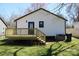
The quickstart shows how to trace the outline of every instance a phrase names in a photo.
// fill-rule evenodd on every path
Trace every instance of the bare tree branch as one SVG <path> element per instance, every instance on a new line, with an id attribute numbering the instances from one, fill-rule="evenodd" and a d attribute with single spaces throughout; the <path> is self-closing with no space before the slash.
<path id="1" fill-rule="evenodd" d="M 46 8 L 46 5 L 48 4 L 42 3 L 32 3 L 30 7 L 25 10 L 24 13 L 25 14 L 29 13 L 40 8 Z"/>

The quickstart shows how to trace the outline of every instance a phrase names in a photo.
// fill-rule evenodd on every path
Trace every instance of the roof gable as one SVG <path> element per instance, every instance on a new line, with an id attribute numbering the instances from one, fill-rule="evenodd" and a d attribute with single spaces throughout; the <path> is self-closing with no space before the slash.
<path id="1" fill-rule="evenodd" d="M 16 21 L 22 18 L 31 14 L 40 10 L 43 10 L 47 12 L 60 18 L 63 20 L 64 20 L 68 21 L 66 19 L 62 17 L 51 12 L 42 8 L 38 9 L 34 11 L 22 16 L 14 20 L 15 21 Z"/>
<path id="2" fill-rule="evenodd" d="M 4 24 L 7 28 L 7 25 L 0 16 L 0 19 Z"/>

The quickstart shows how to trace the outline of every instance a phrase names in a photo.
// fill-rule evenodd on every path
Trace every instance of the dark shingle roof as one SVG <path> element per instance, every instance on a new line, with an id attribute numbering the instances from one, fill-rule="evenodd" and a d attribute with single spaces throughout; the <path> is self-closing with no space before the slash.
<path id="1" fill-rule="evenodd" d="M 7 28 L 7 25 L 1 17 L 0 18 L 0 19 L 5 25 Z"/>

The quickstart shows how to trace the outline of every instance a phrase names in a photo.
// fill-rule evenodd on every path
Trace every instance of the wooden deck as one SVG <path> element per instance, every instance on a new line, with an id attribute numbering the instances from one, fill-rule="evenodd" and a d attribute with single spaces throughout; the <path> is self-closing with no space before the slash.
<path id="1" fill-rule="evenodd" d="M 39 30 L 38 29 L 34 29 L 34 34 L 30 34 L 28 33 L 28 29 L 26 28 L 21 29 L 23 28 L 14 29 L 16 28 L 7 28 L 6 31 L 6 35 L 5 33 L 6 38 L 13 40 L 39 40 L 44 43 L 46 42 L 45 34 Z"/>
<path id="2" fill-rule="evenodd" d="M 10 35 L 5 37 L 7 37 L 7 38 L 15 40 L 26 40 L 30 39 L 31 40 L 35 40 L 37 38 L 36 35 Z"/>

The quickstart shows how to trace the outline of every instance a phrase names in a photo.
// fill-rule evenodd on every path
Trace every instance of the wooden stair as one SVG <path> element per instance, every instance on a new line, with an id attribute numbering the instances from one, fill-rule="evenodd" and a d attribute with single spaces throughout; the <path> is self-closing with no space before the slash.
<path id="1" fill-rule="evenodd" d="M 41 44 L 46 44 L 46 41 L 43 40 L 39 37 L 36 38 L 40 41 Z"/>

